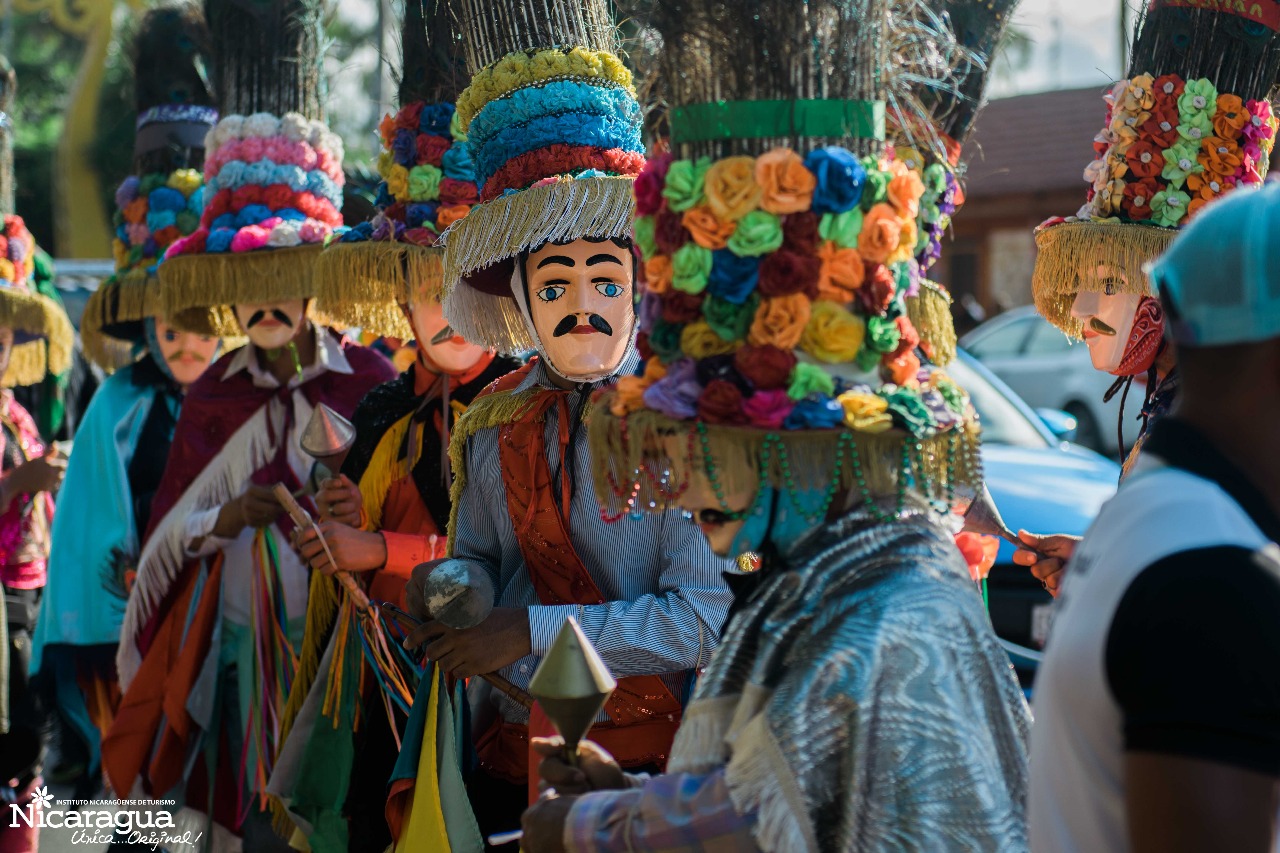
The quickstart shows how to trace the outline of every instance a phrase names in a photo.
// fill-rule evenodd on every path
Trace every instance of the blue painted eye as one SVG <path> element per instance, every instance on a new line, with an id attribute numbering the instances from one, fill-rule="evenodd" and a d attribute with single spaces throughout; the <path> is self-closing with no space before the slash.
<path id="1" fill-rule="evenodd" d="M 606 297 L 615 298 L 623 294 L 623 287 L 613 282 L 596 284 L 596 290 Z"/>
<path id="2" fill-rule="evenodd" d="M 537 295 L 539 299 L 545 302 L 552 302 L 558 300 L 565 294 L 566 287 L 557 285 L 546 287 L 538 291 Z"/>

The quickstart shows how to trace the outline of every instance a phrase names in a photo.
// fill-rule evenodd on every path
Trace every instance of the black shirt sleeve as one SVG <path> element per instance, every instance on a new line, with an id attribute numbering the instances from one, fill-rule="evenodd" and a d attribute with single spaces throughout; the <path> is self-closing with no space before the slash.
<path id="1" fill-rule="evenodd" d="M 1155 752 L 1192 757 L 1280 776 L 1280 563 L 1274 556 L 1231 545 L 1181 552 L 1153 563 L 1133 580 L 1117 608 L 1107 638 L 1105 660 L 1108 685 L 1122 710 L 1125 751 Z"/>

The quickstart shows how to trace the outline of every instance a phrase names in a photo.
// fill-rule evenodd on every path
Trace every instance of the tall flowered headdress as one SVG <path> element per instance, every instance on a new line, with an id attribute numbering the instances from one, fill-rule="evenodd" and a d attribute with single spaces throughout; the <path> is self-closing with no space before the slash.
<path id="1" fill-rule="evenodd" d="M 947 151 L 933 121 L 918 57 L 956 41 L 885 2 L 674 2 L 654 3 L 651 24 L 663 38 L 664 80 L 669 87 L 672 154 L 651 161 L 636 183 L 636 242 L 644 260 L 639 346 L 645 361 L 642 375 L 623 378 L 591 417 L 591 439 L 598 468 L 597 490 L 611 510 L 632 511 L 670 502 L 695 470 L 703 470 L 719 494 L 755 485 L 758 503 L 769 486 L 789 494 L 799 516 L 821 520 L 836 495 L 850 490 L 871 505 L 896 495 L 899 510 L 909 491 L 949 506 L 955 490 L 979 482 L 978 425 L 966 393 L 928 360 L 906 303 L 919 289 L 942 205 L 954 203 L 951 168 L 934 169 L 920 151 Z M 663 437 L 688 436 L 683 451 L 660 471 L 652 466 L 653 447 Z M 934 64 L 934 85 L 957 89 L 955 61 Z M 893 113 L 895 136 L 914 140 L 900 150 L 886 143 L 886 112 Z M 907 24 L 916 28 L 913 40 L 890 38 Z"/>
<path id="2" fill-rule="evenodd" d="M 204 208 L 198 229 L 170 245 L 160 266 L 165 313 L 177 323 L 194 331 L 238 334 L 239 329 L 228 307 L 237 303 L 313 298 L 315 257 L 326 240 L 341 224 L 343 144 L 322 120 L 320 68 L 320 5 L 313 0 L 289 0 L 263 4 L 206 3 L 206 14 L 217 61 L 215 83 L 222 117 L 206 137 Z"/>
<path id="3" fill-rule="evenodd" d="M 551 4 L 521 0 L 494 5 L 486 0 L 460 0 L 457 4 L 466 41 L 468 67 L 474 76 L 457 101 L 457 129 L 466 135 L 481 200 L 465 218 L 451 227 L 445 238 L 445 313 L 453 327 L 467 339 L 509 353 L 536 348 L 511 286 L 515 260 L 520 254 L 549 242 L 627 236 L 631 226 L 634 180 L 644 166 L 640 111 L 631 74 L 617 56 L 617 33 L 604 0 L 568 0 Z"/>
<path id="4" fill-rule="evenodd" d="M 48 373 L 58 374 L 70 369 L 75 332 L 63 308 L 54 300 L 37 292 L 33 279 L 36 247 L 34 239 L 19 215 L 4 214 L 0 223 L 0 327 L 13 329 L 14 345 L 8 368 L 0 380 L 0 388 L 35 384 L 43 380 Z"/>
<path id="5" fill-rule="evenodd" d="M 1267 97 L 1280 72 L 1280 4 L 1274 0 L 1245 4 L 1213 4 L 1213 10 L 1182 0 L 1154 0 L 1136 30 L 1127 77 L 1105 93 L 1106 121 L 1094 144 L 1095 157 L 1083 174 L 1089 185 L 1086 204 L 1072 217 L 1049 219 L 1036 230 L 1038 253 L 1032 281 L 1036 305 L 1041 314 L 1069 335 L 1080 338 L 1082 330 L 1070 307 L 1082 288 L 1151 296 L 1142 267 L 1163 252 L 1175 235 L 1205 204 L 1237 187 L 1260 185 L 1267 173 L 1278 122 Z M 1102 268 L 1110 270 L 1107 276 L 1081 273 Z"/>
<path id="6" fill-rule="evenodd" d="M 474 169 L 454 101 L 467 78 L 459 41 L 447 9 L 438 2 L 425 11 L 421 2 L 407 2 L 402 28 L 402 65 L 399 88 L 400 110 L 383 118 L 378 130 L 384 147 L 376 165 L 382 178 L 376 200 L 378 212 L 373 220 L 353 227 L 328 247 L 316 262 L 317 311 L 337 323 L 359 327 L 375 334 L 410 339 L 414 335 L 398 306 L 411 299 L 440 299 L 443 270 L 440 236 L 448 226 L 464 217 L 479 200 Z"/>
<path id="7" fill-rule="evenodd" d="M 159 280 L 154 269 L 170 244 L 198 230 L 203 204 L 202 177 L 205 137 L 218 118 L 206 67 L 208 35 L 201 12 L 191 5 L 152 9 L 144 18 L 134 44 L 136 128 L 132 174 L 117 188 L 113 250 L 116 272 L 89 297 L 79 329 L 86 354 L 107 371 L 132 362 L 146 342 L 144 320 L 162 314 Z"/>

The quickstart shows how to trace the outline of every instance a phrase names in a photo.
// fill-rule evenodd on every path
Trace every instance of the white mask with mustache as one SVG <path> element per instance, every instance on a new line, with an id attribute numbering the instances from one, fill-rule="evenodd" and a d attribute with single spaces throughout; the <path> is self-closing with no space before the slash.
<path id="1" fill-rule="evenodd" d="M 263 350 L 279 350 L 288 344 L 294 337 L 305 316 L 305 301 L 300 299 L 268 303 L 246 303 L 233 306 L 237 320 L 252 344 Z"/>

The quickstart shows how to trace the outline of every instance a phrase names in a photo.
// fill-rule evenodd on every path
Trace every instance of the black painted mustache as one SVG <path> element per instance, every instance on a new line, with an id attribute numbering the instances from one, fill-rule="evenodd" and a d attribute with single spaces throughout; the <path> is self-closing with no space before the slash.
<path id="1" fill-rule="evenodd" d="M 553 331 L 553 337 L 560 337 L 570 333 L 580 324 L 577 315 L 570 314 L 559 322 Z M 599 332 L 609 336 L 613 336 L 613 329 L 606 319 L 594 313 L 587 316 L 587 323 Z"/>
<path id="2" fill-rule="evenodd" d="M 1101 335 L 1108 336 L 1115 336 L 1117 331 L 1096 317 L 1092 317 L 1089 322 L 1091 329 Z"/>
<path id="3" fill-rule="evenodd" d="M 294 325 L 291 317 L 281 309 L 275 308 L 270 311 L 273 318 L 291 329 Z M 267 312 L 262 309 L 253 313 L 246 324 L 246 330 L 254 327 L 265 319 Z"/>

